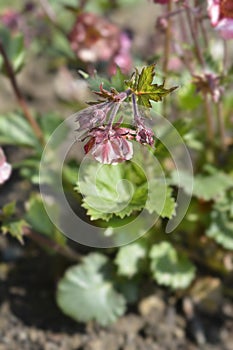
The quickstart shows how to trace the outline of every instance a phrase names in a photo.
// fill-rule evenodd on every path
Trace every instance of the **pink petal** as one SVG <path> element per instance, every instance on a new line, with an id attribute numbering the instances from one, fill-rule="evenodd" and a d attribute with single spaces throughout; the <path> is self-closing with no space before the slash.
<path id="1" fill-rule="evenodd" d="M 215 26 L 217 25 L 219 20 L 220 14 L 220 0 L 208 0 L 208 9 L 207 7 L 208 12 L 211 22 L 212 25 Z"/>
<path id="2" fill-rule="evenodd" d="M 220 31 L 221 35 L 224 39 L 232 39 L 233 37 L 233 19 L 229 18 L 223 18 L 218 24 L 216 27 L 216 29 Z"/>

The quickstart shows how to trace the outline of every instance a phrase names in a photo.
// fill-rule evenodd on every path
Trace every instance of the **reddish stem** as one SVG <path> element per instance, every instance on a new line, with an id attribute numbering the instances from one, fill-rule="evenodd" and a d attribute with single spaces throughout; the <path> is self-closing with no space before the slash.
<path id="1" fill-rule="evenodd" d="M 42 145 L 45 143 L 44 140 L 43 133 L 39 125 L 33 117 L 30 112 L 27 105 L 25 100 L 18 86 L 14 71 L 10 61 L 9 60 L 6 52 L 4 48 L 3 44 L 0 39 L 0 54 L 2 55 L 7 73 L 13 89 L 14 93 L 21 108 L 26 118 L 30 124 L 37 138 L 38 138 Z"/>

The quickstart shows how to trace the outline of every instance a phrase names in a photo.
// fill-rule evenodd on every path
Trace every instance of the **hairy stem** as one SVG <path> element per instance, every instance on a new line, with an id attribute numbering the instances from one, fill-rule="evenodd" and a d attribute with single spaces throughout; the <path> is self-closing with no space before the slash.
<path id="1" fill-rule="evenodd" d="M 208 140 L 211 145 L 213 144 L 214 136 L 214 127 L 213 122 L 212 113 L 210 105 L 210 102 L 207 95 L 205 94 L 203 94 L 204 101 L 205 113 L 206 120 L 207 138 Z"/>
<path id="2" fill-rule="evenodd" d="M 222 151 L 225 151 L 226 149 L 226 139 L 225 126 L 223 113 L 222 109 L 222 105 L 220 101 L 217 103 L 216 104 L 216 108 L 218 124 L 219 132 L 221 147 Z"/>
<path id="3" fill-rule="evenodd" d="M 205 66 L 205 62 L 203 57 L 202 52 L 200 48 L 198 39 L 196 29 L 195 31 L 195 26 L 194 26 L 192 17 L 190 8 L 188 7 L 186 7 L 186 14 L 191 35 L 193 40 L 195 52 L 197 59 L 200 65 L 203 67 Z"/>
<path id="4" fill-rule="evenodd" d="M 3 44 L 0 39 L 0 54 L 2 55 L 6 70 L 13 90 L 19 105 L 21 108 L 23 112 L 25 117 L 31 126 L 36 136 L 39 140 L 42 145 L 45 143 L 44 140 L 43 133 L 39 125 L 33 117 L 22 94 L 19 88 L 11 62 L 9 60 L 6 52 L 4 48 Z"/>
<path id="5" fill-rule="evenodd" d="M 63 246 L 52 240 L 32 230 L 28 227 L 24 227 L 23 231 L 24 235 L 25 236 L 26 236 L 41 246 L 43 246 L 49 248 L 53 250 L 59 254 L 69 259 L 70 260 L 80 262 L 82 258 L 81 256 L 68 246 Z"/>
<path id="6" fill-rule="evenodd" d="M 164 50 L 163 72 L 163 73 L 166 78 L 168 71 L 168 65 L 170 53 L 171 43 L 171 17 L 167 17 L 167 25 L 165 37 Z M 172 0 L 169 0 L 168 4 L 167 5 L 167 12 L 168 14 L 171 13 L 172 9 Z M 167 101 L 165 98 L 163 101 L 163 114 L 166 115 L 167 109 Z"/>

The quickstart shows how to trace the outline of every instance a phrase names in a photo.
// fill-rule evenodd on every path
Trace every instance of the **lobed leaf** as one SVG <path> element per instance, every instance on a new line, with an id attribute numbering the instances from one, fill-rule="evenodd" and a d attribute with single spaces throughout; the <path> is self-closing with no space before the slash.
<path id="1" fill-rule="evenodd" d="M 125 300 L 123 296 L 114 289 L 113 280 L 111 272 L 112 266 L 107 257 L 101 254 L 93 253 L 83 259 L 83 263 L 72 267 L 67 270 L 64 276 L 60 281 L 58 285 L 57 294 L 56 298 L 58 305 L 65 314 L 77 321 L 88 322 L 86 321 L 95 320 L 101 325 L 106 326 L 114 321 L 125 312 Z"/>
<path id="2" fill-rule="evenodd" d="M 173 289 L 182 289 L 187 288 L 195 277 L 195 268 L 194 266 L 185 255 L 178 253 L 172 245 L 168 242 L 162 242 L 153 246 L 150 252 L 150 256 L 151 262 L 150 266 L 153 278 L 158 282 L 156 283 L 166 286 L 170 287 Z"/>
<path id="3" fill-rule="evenodd" d="M 118 267 L 118 274 L 125 276 L 130 277 L 134 276 L 138 271 L 139 273 L 140 265 L 140 264 L 146 256 L 147 249 L 144 243 L 140 240 L 137 241 L 131 244 L 119 248 L 115 261 L 115 262 Z"/>
<path id="4" fill-rule="evenodd" d="M 133 75 L 130 80 L 126 81 L 126 85 L 137 95 L 138 104 L 148 108 L 152 108 L 151 101 L 156 101 L 154 102 L 162 101 L 162 99 L 176 89 L 178 87 L 173 87 L 169 89 L 164 88 L 164 81 L 161 85 L 153 83 L 155 75 L 155 64 L 148 66 L 143 68 L 141 72 L 136 71 Z"/>

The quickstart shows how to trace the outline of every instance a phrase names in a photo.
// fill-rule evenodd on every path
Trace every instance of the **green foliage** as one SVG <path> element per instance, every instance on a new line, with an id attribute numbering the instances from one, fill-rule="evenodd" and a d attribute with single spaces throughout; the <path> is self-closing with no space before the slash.
<path id="1" fill-rule="evenodd" d="M 19 72 L 23 66 L 25 58 L 24 40 L 23 35 L 19 33 L 14 35 L 11 34 L 9 30 L 5 27 L 0 26 L 0 39 L 6 52 L 8 58 L 11 63 L 15 73 Z M 2 70 L 2 72 L 6 74 L 6 71 L 4 66 L 4 62 L 2 57 L 0 54 L 0 70 Z"/>
<path id="2" fill-rule="evenodd" d="M 211 220 L 210 225 L 206 232 L 206 235 L 211 238 L 212 238 L 226 249 L 233 250 L 233 194 L 232 189 L 228 194 L 223 194 L 214 205 L 212 210 L 210 214 L 210 218 Z"/>
<path id="3" fill-rule="evenodd" d="M 170 287 L 173 289 L 182 289 L 188 287 L 192 281 L 195 275 L 195 268 L 194 266 L 185 255 L 178 253 L 174 248 L 169 242 L 163 242 L 153 246 L 150 252 L 151 264 L 150 266 L 153 277 L 157 282 L 159 284 Z"/>
<path id="4" fill-rule="evenodd" d="M 42 149 L 31 127 L 26 120 L 21 114 L 16 113 L 12 113 L 7 115 L 0 115 L 0 145 L 8 145 L 25 146 L 38 149 Z"/>
<path id="5" fill-rule="evenodd" d="M 108 221 L 114 216 L 123 218 L 141 210 L 145 207 L 149 213 L 155 212 L 162 217 L 166 217 L 170 218 L 174 214 L 175 206 L 175 202 L 172 196 L 172 190 L 158 180 L 152 180 L 147 183 L 145 175 L 140 168 L 132 163 L 113 165 L 102 165 L 95 163 L 87 166 L 75 189 L 83 195 L 83 202 L 82 206 L 86 209 L 92 220 L 102 219 Z M 148 192 L 148 184 L 150 187 Z M 147 201 L 148 193 L 149 197 Z"/>
<path id="6" fill-rule="evenodd" d="M 57 296 L 57 303 L 64 313 L 78 321 L 86 322 L 94 319 L 101 325 L 105 326 L 114 321 L 125 312 L 125 300 L 123 296 L 115 290 L 113 283 L 112 265 L 106 256 L 96 253 L 92 253 L 85 257 L 82 263 L 68 269 L 58 285 Z"/>
<path id="7" fill-rule="evenodd" d="M 196 91 L 196 88 L 194 84 L 191 84 L 186 82 L 178 92 L 178 97 L 177 101 L 180 108 L 187 111 L 188 110 L 192 111 L 199 107 L 202 100 L 200 96 Z"/>
<path id="8" fill-rule="evenodd" d="M 25 216 L 26 221 L 32 228 L 34 230 L 48 237 L 61 245 L 65 245 L 66 239 L 64 235 L 60 233 L 50 220 L 46 212 L 40 195 L 32 194 L 29 200 L 26 205 L 27 212 Z M 52 209 L 55 213 L 59 214 L 56 203 L 50 205 Z"/>
<path id="9" fill-rule="evenodd" d="M 148 200 L 146 204 L 146 209 L 151 213 L 155 212 L 163 218 L 171 218 L 175 213 L 175 206 L 176 206 L 174 198 L 172 196 L 172 189 L 169 187 L 164 183 L 156 179 L 152 179 L 151 181 L 150 179 L 149 185 L 151 189 L 149 189 L 149 196 Z"/>
<path id="10" fill-rule="evenodd" d="M 180 185 L 184 190 L 187 194 L 191 194 L 199 198 L 207 201 L 211 200 L 215 200 L 223 191 L 225 191 L 233 185 L 233 179 L 228 175 L 222 172 L 212 168 L 210 174 L 204 175 L 200 174 L 196 175 L 193 179 L 191 175 L 185 171 L 176 171 L 172 173 L 172 183 L 176 185 Z M 192 180 L 193 180 L 193 189 L 192 186 Z"/>
<path id="11" fill-rule="evenodd" d="M 135 176 L 135 182 L 129 181 L 131 180 L 130 169 L 130 164 L 119 164 L 118 166 L 110 165 L 103 165 L 95 163 L 87 166 L 85 173 L 79 180 L 78 186 L 75 188 L 84 196 L 83 203 L 83 207 L 87 210 L 87 214 L 91 216 L 91 220 L 95 220 L 99 219 L 108 220 L 114 215 L 124 218 L 125 216 L 129 216 L 134 211 L 138 211 L 142 209 L 146 199 L 147 189 L 144 185 L 145 178 L 138 170 L 138 180 Z"/>
<path id="12" fill-rule="evenodd" d="M 138 273 L 140 269 L 140 266 L 143 260 L 145 259 L 147 251 L 147 248 L 144 241 L 140 240 L 130 244 L 119 248 L 115 261 L 115 262 L 118 267 L 118 274 L 124 276 L 131 277 Z"/>
<path id="13" fill-rule="evenodd" d="M 15 214 L 16 206 L 15 202 L 11 202 L 9 203 L 3 207 L 0 216 L 0 221 L 2 222 L 1 227 L 2 233 L 5 234 L 9 234 L 13 237 L 17 239 L 22 245 L 23 243 L 23 229 L 26 225 L 26 222 L 23 220 L 17 220 Z"/>
<path id="14" fill-rule="evenodd" d="M 82 71 L 79 71 L 80 75 L 84 78 L 86 79 L 90 89 L 94 91 L 98 90 L 101 84 L 103 84 L 104 88 L 109 90 L 113 87 L 118 91 L 124 91 L 125 89 L 125 82 L 126 76 L 121 72 L 122 71 L 118 68 L 117 67 L 116 74 L 112 76 L 110 80 L 104 77 L 99 75 L 95 72 L 94 76 L 90 76 L 90 75 Z"/>
<path id="15" fill-rule="evenodd" d="M 163 98 L 178 87 L 173 87 L 169 89 L 164 89 L 164 83 L 160 85 L 153 83 L 155 75 L 155 64 L 150 66 L 144 67 L 140 73 L 136 70 L 132 76 L 130 80 L 126 81 L 126 86 L 132 90 L 137 96 L 138 104 L 147 107 L 152 108 L 151 101 L 156 101 L 154 102 L 162 101 Z"/>

